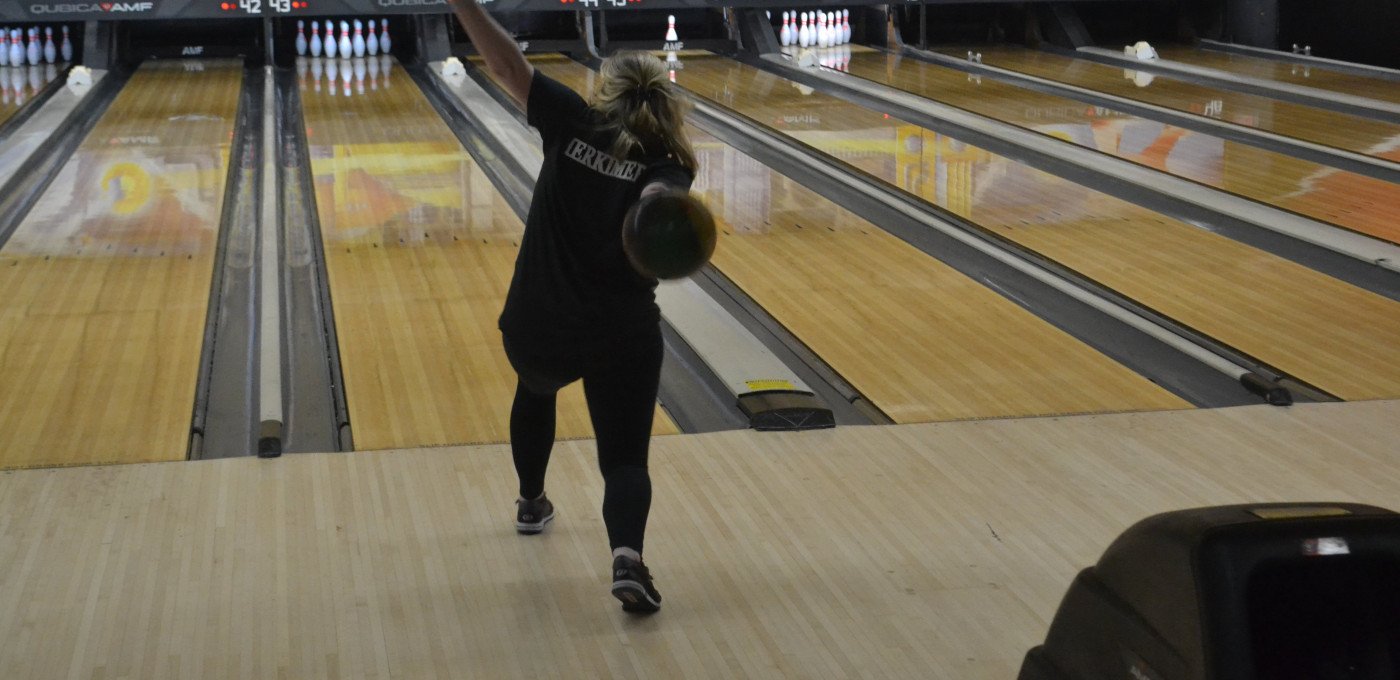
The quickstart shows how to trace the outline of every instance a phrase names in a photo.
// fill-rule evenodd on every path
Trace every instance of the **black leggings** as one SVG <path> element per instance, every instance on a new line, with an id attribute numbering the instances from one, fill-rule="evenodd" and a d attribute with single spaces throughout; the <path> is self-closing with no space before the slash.
<path id="1" fill-rule="evenodd" d="M 641 553 L 651 501 L 651 483 L 648 470 L 648 450 L 663 354 L 663 342 L 658 325 L 614 340 L 602 348 L 590 349 L 567 343 L 538 344 L 505 337 L 505 351 L 519 377 L 510 422 L 512 452 L 522 498 L 533 499 L 543 494 L 546 471 L 555 437 L 556 395 L 559 389 L 581 378 L 595 435 L 599 464 L 605 483 L 603 515 L 612 548 L 629 547 Z"/>

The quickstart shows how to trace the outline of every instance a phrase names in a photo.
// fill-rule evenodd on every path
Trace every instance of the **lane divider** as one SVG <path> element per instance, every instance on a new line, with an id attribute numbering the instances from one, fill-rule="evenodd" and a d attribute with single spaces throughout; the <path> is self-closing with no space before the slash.
<path id="1" fill-rule="evenodd" d="M 281 272 L 278 226 L 280 222 L 277 177 L 277 144 L 275 86 L 276 82 L 274 68 L 268 65 L 264 88 L 263 137 L 263 163 L 259 241 L 260 245 L 259 304 L 259 369 L 258 382 L 259 424 L 257 440 L 257 456 L 265 458 L 281 456 L 284 423 L 282 379 Z"/>

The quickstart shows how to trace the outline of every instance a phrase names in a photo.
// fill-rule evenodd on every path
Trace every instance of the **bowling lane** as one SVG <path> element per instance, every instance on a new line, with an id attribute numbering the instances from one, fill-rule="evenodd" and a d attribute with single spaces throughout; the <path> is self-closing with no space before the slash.
<path id="1" fill-rule="evenodd" d="M 352 431 L 356 447 L 360 450 L 509 441 L 509 413 L 517 380 L 503 352 L 497 321 L 513 271 L 523 225 L 403 69 L 388 58 L 357 60 L 362 72 L 345 60 L 306 65 L 311 82 L 301 91 Z M 561 392 L 557 433 L 562 439 L 593 436 L 580 384 Z M 661 435 L 678 431 L 674 424 L 659 408 L 653 431 Z M 335 74 L 323 67 L 334 62 Z"/>
<path id="2" fill-rule="evenodd" d="M 149 62 L 139 68 L 0 253 L 0 468 L 178 460 L 186 456 L 217 238 L 242 75 L 238 62 Z"/>
<path id="3" fill-rule="evenodd" d="M 713 209 L 723 233 L 712 263 L 897 423 L 1093 412 L 1187 408 L 1182 400 L 976 282 L 888 234 L 854 214 L 691 126 L 701 169 L 693 190 Z M 567 60 L 536 58 L 536 68 L 581 92 L 592 92 L 595 73 Z"/>
<path id="4" fill-rule="evenodd" d="M 58 77 L 59 69 L 57 65 L 0 66 L 0 125 L 4 124 L 42 91 L 47 85 Z"/>
<path id="5" fill-rule="evenodd" d="M 1087 60 L 1013 46 L 986 48 L 982 55 L 985 64 L 1232 123 L 1400 163 L 1400 126 L 1372 119 L 1181 80 L 1168 76 L 1110 66 Z M 956 51 L 942 50 L 950 56 L 960 57 Z"/>
<path id="6" fill-rule="evenodd" d="M 1378 78 L 1337 71 L 1317 66 L 1308 66 L 1258 57 L 1190 46 L 1170 45 L 1157 48 L 1162 59 L 1226 71 L 1240 75 L 1326 90 L 1400 104 L 1400 84 Z"/>
<path id="7" fill-rule="evenodd" d="M 1060 263 L 1155 310 L 1346 399 L 1393 398 L 1400 395 L 1400 304 L 1253 248 L 977 148 L 731 60 L 713 57 L 687 60 L 677 80 L 693 92 L 826 153 Z"/>
<path id="8" fill-rule="evenodd" d="M 1085 104 L 987 78 L 971 78 L 962 71 L 888 53 L 865 51 L 853 54 L 847 69 L 855 75 L 1171 174 L 1391 242 L 1400 242 L 1400 185 L 1124 113 Z"/>

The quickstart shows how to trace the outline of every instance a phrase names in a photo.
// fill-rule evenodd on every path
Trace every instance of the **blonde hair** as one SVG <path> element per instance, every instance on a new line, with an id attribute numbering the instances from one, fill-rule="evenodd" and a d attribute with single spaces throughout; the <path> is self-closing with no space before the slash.
<path id="1" fill-rule="evenodd" d="M 676 159 L 679 164 L 693 172 L 698 168 L 693 149 L 684 131 L 684 117 L 690 106 L 668 77 L 664 63 L 654 56 L 640 51 L 621 51 L 605 59 L 600 70 L 601 79 L 593 95 L 591 107 L 603 115 L 603 128 L 617 133 L 612 153 L 615 157 L 626 158 L 637 147 L 650 154 L 663 153 Z"/>

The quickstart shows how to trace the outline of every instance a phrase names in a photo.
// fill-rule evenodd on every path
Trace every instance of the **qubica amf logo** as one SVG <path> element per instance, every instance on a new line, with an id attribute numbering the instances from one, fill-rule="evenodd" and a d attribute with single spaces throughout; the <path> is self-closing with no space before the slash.
<path id="1" fill-rule="evenodd" d="M 379 7 L 410 7 L 433 6 L 446 5 L 448 0 L 376 0 Z"/>
<path id="2" fill-rule="evenodd" d="M 154 9 L 155 2 L 100 2 L 96 3 L 75 2 L 71 3 L 37 4 L 30 5 L 30 12 L 37 15 L 46 14 L 90 14 L 113 13 L 140 13 L 149 12 Z"/>

